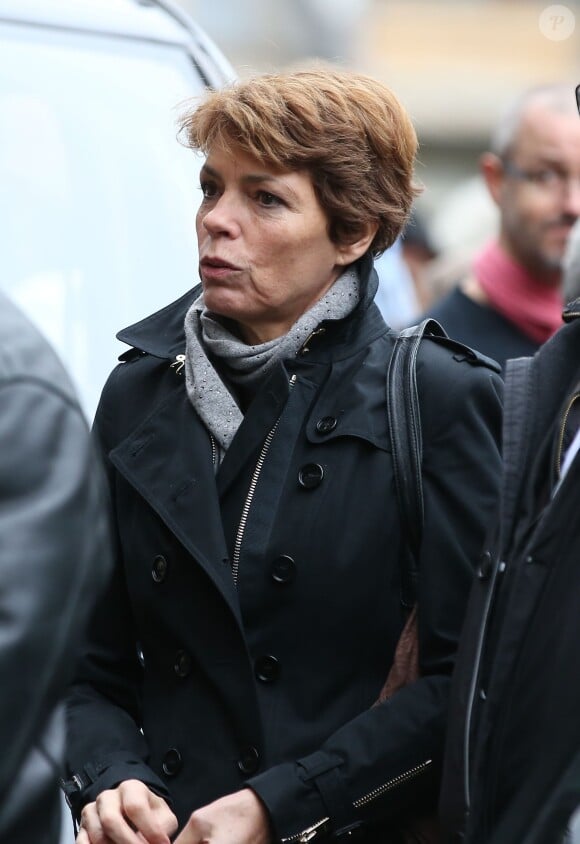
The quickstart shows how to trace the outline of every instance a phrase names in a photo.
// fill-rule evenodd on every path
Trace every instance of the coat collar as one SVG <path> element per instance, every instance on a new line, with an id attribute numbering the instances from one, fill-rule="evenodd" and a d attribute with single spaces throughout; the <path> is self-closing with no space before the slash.
<path id="1" fill-rule="evenodd" d="M 574 321 L 580 317 L 580 296 L 567 304 L 564 309 L 562 314 L 564 322 L 568 323 Z"/>
<path id="2" fill-rule="evenodd" d="M 198 284 L 175 301 L 149 316 L 119 331 L 116 336 L 120 341 L 149 354 L 161 358 L 171 359 L 184 352 L 185 344 L 184 319 L 188 309 L 201 293 L 201 284 Z M 361 298 L 357 307 L 351 316 L 340 322 L 345 324 L 344 328 L 350 336 L 363 314 L 368 311 L 374 299 L 378 285 L 378 277 L 374 269 L 372 256 L 367 252 L 358 262 L 358 270 L 361 281 Z M 345 334 L 343 329 L 340 333 Z"/>

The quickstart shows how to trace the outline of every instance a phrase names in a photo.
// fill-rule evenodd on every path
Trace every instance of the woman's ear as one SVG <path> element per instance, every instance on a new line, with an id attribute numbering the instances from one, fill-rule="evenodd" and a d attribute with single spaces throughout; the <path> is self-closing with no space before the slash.
<path id="1" fill-rule="evenodd" d="M 342 244 L 337 247 L 337 264 L 343 266 L 351 264 L 367 252 L 375 236 L 378 229 L 378 223 L 373 222 L 366 225 L 363 234 L 353 243 Z"/>

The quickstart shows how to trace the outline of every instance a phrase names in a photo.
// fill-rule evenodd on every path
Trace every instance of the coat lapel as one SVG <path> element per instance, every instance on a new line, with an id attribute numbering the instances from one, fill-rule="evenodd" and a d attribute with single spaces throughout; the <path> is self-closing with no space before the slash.
<path id="1" fill-rule="evenodd" d="M 167 398 L 150 416 L 110 453 L 110 459 L 117 469 L 150 505 L 208 575 L 222 594 L 242 627 L 238 598 L 229 566 L 224 564 L 228 554 L 222 527 L 209 435 L 193 410 L 184 390 L 176 395 L 173 391 Z"/>

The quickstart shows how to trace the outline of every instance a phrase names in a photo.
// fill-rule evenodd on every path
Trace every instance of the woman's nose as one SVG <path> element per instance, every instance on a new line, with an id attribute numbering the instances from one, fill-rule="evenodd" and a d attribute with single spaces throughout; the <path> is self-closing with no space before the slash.
<path id="1" fill-rule="evenodd" d="M 221 234 L 225 234 L 229 236 L 234 236 L 239 230 L 239 210 L 234 199 L 223 194 L 213 202 L 211 207 L 202 213 L 202 223 L 205 229 L 212 235 Z"/>

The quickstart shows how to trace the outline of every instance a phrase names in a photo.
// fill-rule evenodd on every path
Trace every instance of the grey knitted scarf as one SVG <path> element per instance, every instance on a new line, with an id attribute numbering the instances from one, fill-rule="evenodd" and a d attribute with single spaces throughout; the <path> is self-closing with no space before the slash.
<path id="1" fill-rule="evenodd" d="M 359 280 L 355 268 L 349 267 L 338 278 L 327 293 L 297 320 L 287 334 L 254 346 L 250 346 L 226 328 L 220 318 L 205 308 L 202 294 L 191 306 L 185 316 L 185 384 L 190 401 L 206 426 L 218 443 L 221 458 L 229 446 L 244 417 L 237 403 L 208 358 L 208 353 L 221 361 L 228 379 L 234 384 L 255 389 L 277 360 L 295 355 L 324 319 L 342 319 L 354 310 L 359 300 Z"/>
<path id="2" fill-rule="evenodd" d="M 185 380 L 188 397 L 201 419 L 217 441 L 221 458 L 229 446 L 243 418 L 242 412 L 226 385 L 208 358 L 208 353 L 221 361 L 227 377 L 233 384 L 255 389 L 278 359 L 295 355 L 322 321 L 342 319 L 352 312 L 360 298 L 358 273 L 350 266 L 339 277 L 327 293 L 302 315 L 285 335 L 258 345 L 248 345 L 227 328 L 218 316 L 207 310 L 204 305 L 203 294 L 191 305 L 185 316 L 185 337 L 186 341 Z"/>

